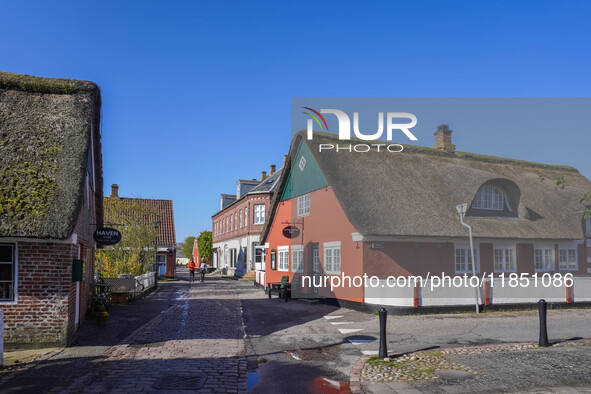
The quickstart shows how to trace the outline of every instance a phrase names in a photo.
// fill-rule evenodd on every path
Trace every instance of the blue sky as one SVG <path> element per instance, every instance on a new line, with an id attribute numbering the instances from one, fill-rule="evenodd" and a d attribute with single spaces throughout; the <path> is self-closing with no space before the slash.
<path id="1" fill-rule="evenodd" d="M 487 2 L 461 1 L 324 1 L 320 2 L 194 1 L 2 1 L 0 70 L 40 76 L 92 80 L 100 86 L 103 100 L 102 119 L 105 194 L 109 196 L 111 183 L 119 183 L 120 195 L 174 200 L 177 241 L 211 227 L 211 215 L 218 210 L 220 193 L 235 193 L 235 179 L 257 177 L 272 164 L 281 164 L 290 142 L 290 101 L 292 97 L 491 97 L 578 97 L 591 95 L 590 2 L 502 1 Z M 455 130 L 454 140 L 459 150 L 576 166 L 586 177 L 591 177 L 588 130 L 562 130 L 560 135 L 538 134 L 531 131 L 510 135 L 510 143 L 501 135 Z M 419 141 L 422 145 L 432 146 L 432 134 Z"/>

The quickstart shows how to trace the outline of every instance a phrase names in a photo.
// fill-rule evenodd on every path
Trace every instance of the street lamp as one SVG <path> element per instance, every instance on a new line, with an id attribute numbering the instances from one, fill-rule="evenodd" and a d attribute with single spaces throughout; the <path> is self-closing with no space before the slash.
<path id="1" fill-rule="evenodd" d="M 468 228 L 469 232 L 470 251 L 471 255 L 472 269 L 472 276 L 476 276 L 475 266 L 476 262 L 474 256 L 473 239 L 471 226 L 464 222 L 464 218 L 467 211 L 468 203 L 464 203 L 456 206 L 456 208 L 460 216 L 460 221 L 462 225 Z M 475 287 L 475 299 L 476 313 L 479 313 L 479 292 L 478 287 Z"/>

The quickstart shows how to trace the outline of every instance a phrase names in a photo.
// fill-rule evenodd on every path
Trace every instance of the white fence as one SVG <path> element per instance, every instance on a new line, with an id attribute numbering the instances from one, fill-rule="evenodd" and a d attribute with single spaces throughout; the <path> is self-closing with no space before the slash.
<path id="1" fill-rule="evenodd" d="M 483 286 L 478 287 L 479 304 L 484 304 L 486 297 L 487 303 L 497 304 L 534 303 L 543 298 L 548 302 L 591 302 L 591 277 L 573 277 L 573 287 L 568 289 L 564 282 L 557 285 L 540 280 L 536 282 L 532 280 L 526 285 L 522 283 L 511 285 L 507 279 L 503 281 L 497 277 L 491 282 L 488 278 Z M 440 306 L 469 305 L 475 303 L 475 291 L 473 287 L 457 286 L 440 286 L 428 281 L 423 282 L 423 286 L 408 285 L 404 286 L 389 286 L 386 280 L 380 280 L 379 285 L 374 287 L 370 286 L 365 286 L 365 303 L 369 304 L 399 306 Z"/>
<path id="2" fill-rule="evenodd" d="M 134 277 L 138 282 L 144 286 L 144 291 L 146 291 L 155 285 L 155 277 L 154 272 L 149 272 L 142 275 Z M 137 293 L 141 290 L 139 284 L 136 288 Z"/>
<path id="3" fill-rule="evenodd" d="M 256 279 L 255 277 L 256 283 L 266 286 L 265 279 L 265 271 L 258 271 L 257 269 L 256 274 Z"/>

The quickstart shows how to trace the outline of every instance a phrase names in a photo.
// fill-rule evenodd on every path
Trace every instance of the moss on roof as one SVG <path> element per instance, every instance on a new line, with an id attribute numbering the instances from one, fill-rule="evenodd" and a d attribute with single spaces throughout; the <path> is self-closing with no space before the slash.
<path id="1" fill-rule="evenodd" d="M 41 78 L 0 72 L 0 236 L 29 237 L 63 239 L 71 236 L 80 208 L 93 123 L 97 134 L 99 129 L 100 93 L 95 83 L 62 79 Z M 97 178 L 102 172 L 100 168 L 94 168 Z"/>
<path id="2" fill-rule="evenodd" d="M 82 91 L 93 91 L 98 88 L 94 83 L 87 81 L 81 81 L 70 79 L 44 78 L 26 75 L 17 74 L 5 72 L 0 72 L 0 89 L 7 89 L 18 90 L 31 93 L 54 94 L 71 94 L 78 93 Z"/>

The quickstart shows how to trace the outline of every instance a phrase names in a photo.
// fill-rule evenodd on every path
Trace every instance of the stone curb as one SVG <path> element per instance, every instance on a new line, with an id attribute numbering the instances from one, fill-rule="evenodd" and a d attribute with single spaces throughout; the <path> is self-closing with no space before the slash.
<path id="1" fill-rule="evenodd" d="M 361 372 L 366 362 L 371 356 L 365 355 L 360 358 L 357 361 L 353 366 L 349 375 L 350 387 L 351 393 L 362 393 L 360 377 L 361 377 Z"/>

